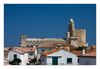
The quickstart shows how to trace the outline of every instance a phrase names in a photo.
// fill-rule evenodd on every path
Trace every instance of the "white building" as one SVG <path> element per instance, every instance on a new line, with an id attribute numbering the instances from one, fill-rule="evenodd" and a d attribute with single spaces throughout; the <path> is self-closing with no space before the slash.
<path id="1" fill-rule="evenodd" d="M 9 50 L 8 57 L 8 61 L 10 62 L 14 60 L 14 58 L 18 58 L 21 59 L 21 65 L 27 65 L 25 64 L 29 63 L 29 59 L 31 59 L 35 57 L 36 53 L 36 49 L 34 48 L 22 48 L 18 47 L 20 48 L 13 48 L 10 52 Z"/>
<path id="2" fill-rule="evenodd" d="M 46 51 L 41 54 L 42 55 L 41 58 L 42 61 L 41 64 L 46 65 L 77 65 L 78 63 L 78 57 L 74 54 L 70 52 L 63 49 L 54 49 L 50 51 Z"/>

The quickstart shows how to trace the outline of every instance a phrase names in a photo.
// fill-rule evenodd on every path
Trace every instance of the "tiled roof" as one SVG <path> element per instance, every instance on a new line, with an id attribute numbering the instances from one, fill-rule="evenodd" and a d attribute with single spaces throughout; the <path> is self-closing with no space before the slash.
<path id="1" fill-rule="evenodd" d="M 75 51 L 69 51 L 72 53 L 76 55 L 77 56 L 84 56 L 82 57 L 86 56 L 91 57 L 95 57 L 96 56 L 96 52 L 87 52 L 84 54 L 82 54 L 82 51 L 78 51 L 74 50 Z M 46 56 L 50 54 L 54 53 L 62 49 L 68 51 L 66 48 L 56 48 L 50 51 L 45 51 L 42 53 L 40 54 Z"/>
<path id="2" fill-rule="evenodd" d="M 71 51 L 72 53 L 78 56 L 82 55 L 82 51 L 77 51 L 73 50 L 75 51 Z"/>
<path id="3" fill-rule="evenodd" d="M 83 55 L 80 56 L 89 57 L 96 57 L 96 52 L 89 52 L 91 53 L 87 53 Z"/>
<path id="4" fill-rule="evenodd" d="M 46 56 L 50 54 L 54 53 L 60 50 L 61 49 L 54 49 L 50 51 L 45 51 L 42 53 L 40 54 Z"/>
<path id="5" fill-rule="evenodd" d="M 77 55 L 78 56 L 82 57 L 83 55 L 83 57 L 87 56 L 88 57 L 96 57 L 96 52 L 94 51 L 88 51 L 84 54 L 82 54 L 82 51 L 72 51 L 72 53 Z"/>
<path id="6" fill-rule="evenodd" d="M 64 42 L 48 42 L 40 46 L 37 47 L 42 48 L 53 48 L 59 45 L 60 44 L 62 46 L 66 46 L 68 45 Z"/>
<path id="7" fill-rule="evenodd" d="M 40 54 L 46 56 L 48 55 L 59 51 L 59 50 L 63 50 L 68 51 L 68 49 L 64 47 L 60 48 L 62 47 L 58 48 L 55 48 L 50 51 L 45 51 Z"/>
<path id="8" fill-rule="evenodd" d="M 39 48 L 54 48 L 54 46 L 49 46 L 46 45 L 42 46 L 37 47 Z"/>
<path id="9" fill-rule="evenodd" d="M 18 47 L 20 48 L 13 48 L 12 52 L 13 51 L 21 54 L 28 52 L 37 50 L 35 49 L 37 48 L 29 47 L 24 47 L 26 48 L 22 47 Z"/>

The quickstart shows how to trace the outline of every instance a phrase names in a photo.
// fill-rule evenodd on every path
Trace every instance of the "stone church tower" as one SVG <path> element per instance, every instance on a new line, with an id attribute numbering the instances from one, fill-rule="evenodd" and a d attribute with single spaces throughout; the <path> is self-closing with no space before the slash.
<path id="1" fill-rule="evenodd" d="M 84 29 L 76 29 L 75 27 L 74 20 L 72 19 L 70 19 L 68 28 L 67 37 L 67 43 L 73 45 L 75 47 L 83 46 L 87 46 L 86 39 L 86 30 Z"/>

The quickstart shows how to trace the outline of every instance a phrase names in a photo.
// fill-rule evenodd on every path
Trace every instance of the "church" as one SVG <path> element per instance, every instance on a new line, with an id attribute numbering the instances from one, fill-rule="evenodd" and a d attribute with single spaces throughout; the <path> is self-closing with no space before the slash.
<path id="1" fill-rule="evenodd" d="M 71 19 L 69 20 L 68 31 L 65 38 L 29 38 L 25 35 L 21 35 L 20 38 L 20 47 L 30 47 L 39 46 L 43 46 L 47 44 L 53 43 L 57 43 L 61 44 L 64 43 L 62 44 L 72 45 L 74 47 L 79 47 L 83 46 L 84 47 L 88 46 L 88 43 L 86 41 L 86 29 L 77 29 L 75 28 L 75 24 L 73 19 Z"/>

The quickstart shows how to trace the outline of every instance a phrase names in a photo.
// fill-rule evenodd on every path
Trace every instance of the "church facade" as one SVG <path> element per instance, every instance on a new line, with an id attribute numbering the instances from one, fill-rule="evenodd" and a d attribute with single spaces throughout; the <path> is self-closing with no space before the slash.
<path id="1" fill-rule="evenodd" d="M 20 46 L 23 47 L 28 47 L 32 46 L 30 47 L 37 46 L 42 46 L 48 43 L 52 43 L 53 42 L 57 43 L 57 42 L 59 43 L 63 43 L 73 45 L 75 47 L 85 46 L 83 47 L 88 46 L 88 43 L 86 41 L 86 29 L 77 29 L 75 28 L 75 24 L 73 19 L 70 19 L 69 22 L 67 35 L 65 39 L 61 38 L 29 38 L 25 35 L 21 35 L 20 38 Z"/>

